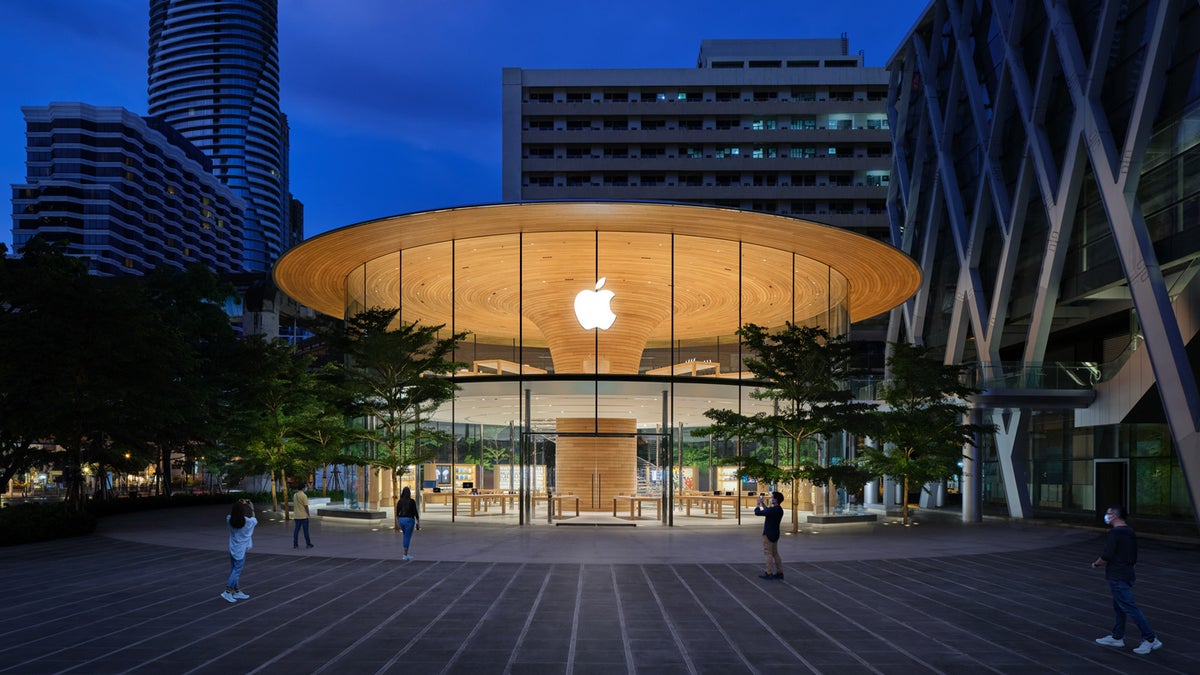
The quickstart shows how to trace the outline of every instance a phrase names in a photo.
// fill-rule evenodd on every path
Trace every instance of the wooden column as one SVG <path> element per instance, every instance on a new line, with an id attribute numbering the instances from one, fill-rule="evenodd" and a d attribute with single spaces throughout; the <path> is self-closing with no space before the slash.
<path id="1" fill-rule="evenodd" d="M 558 436 L 556 443 L 556 490 L 558 494 L 574 494 L 580 496 L 580 510 L 611 511 L 613 496 L 621 494 L 633 495 L 636 490 L 637 451 L 636 444 L 636 418 L 557 418 L 556 430 L 563 433 L 586 433 L 593 432 L 630 434 L 626 436 L 593 437 L 577 436 Z"/>

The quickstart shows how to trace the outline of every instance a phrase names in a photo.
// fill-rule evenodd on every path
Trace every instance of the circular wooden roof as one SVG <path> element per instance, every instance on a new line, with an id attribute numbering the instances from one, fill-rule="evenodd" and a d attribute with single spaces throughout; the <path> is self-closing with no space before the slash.
<path id="1" fill-rule="evenodd" d="M 593 283 L 595 248 L 583 245 L 578 252 L 564 244 L 576 241 L 592 243 L 594 239 L 579 239 L 580 233 L 626 233 L 631 241 L 641 234 L 673 234 L 694 244 L 706 240 L 743 244 L 745 250 L 774 250 L 796 255 L 794 280 L 789 269 L 788 280 L 799 286 L 830 287 L 823 267 L 827 265 L 846 279 L 851 321 L 858 321 L 892 309 L 912 295 L 920 283 L 920 270 L 910 258 L 887 244 L 852 232 L 794 218 L 724 208 L 658 203 L 610 202 L 532 202 L 463 207 L 394 216 L 353 225 L 319 235 L 289 250 L 274 266 L 274 279 L 279 288 L 294 300 L 336 318 L 344 315 L 347 275 L 365 263 L 396 252 L 443 242 L 486 239 L 519 234 L 554 234 L 564 240 L 553 248 L 557 263 L 546 268 L 548 274 L 560 274 L 564 268 L 589 286 Z M 730 279 L 711 259 L 675 255 L 677 302 L 687 289 L 729 289 Z M 774 285 L 779 266 L 742 264 L 742 287 Z M 486 260 L 474 260 L 475 269 L 487 269 Z M 711 323 L 716 307 L 709 305 L 705 313 Z M 654 269 L 665 270 L 664 284 L 670 283 L 670 267 Z M 404 279 L 408 284 L 411 272 L 406 264 Z M 765 291 L 763 298 L 774 298 L 777 294 Z M 470 308 L 458 306 L 460 314 Z M 443 277 L 447 268 L 437 268 Z M 461 292 L 456 302 L 464 304 Z M 510 246 L 504 255 L 513 256 Z"/>

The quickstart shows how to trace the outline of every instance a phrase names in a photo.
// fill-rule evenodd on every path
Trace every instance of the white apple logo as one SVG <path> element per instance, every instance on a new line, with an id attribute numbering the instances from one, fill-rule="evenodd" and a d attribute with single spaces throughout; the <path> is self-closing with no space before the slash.
<path id="1" fill-rule="evenodd" d="M 602 276 L 595 285 L 595 290 L 585 290 L 578 293 L 575 298 L 574 307 L 577 320 L 586 331 L 597 327 L 605 331 L 614 323 L 616 316 L 611 310 L 609 305 L 615 294 L 609 290 L 601 290 L 607 278 Z"/>

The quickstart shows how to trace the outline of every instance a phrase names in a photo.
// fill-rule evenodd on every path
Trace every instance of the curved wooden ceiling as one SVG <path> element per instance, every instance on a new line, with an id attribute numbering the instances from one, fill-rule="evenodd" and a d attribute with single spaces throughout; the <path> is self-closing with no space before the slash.
<path id="1" fill-rule="evenodd" d="M 774 215 L 703 206 L 617 202 L 535 202 L 466 207 L 396 216 L 362 223 L 322 234 L 291 249 L 276 264 L 273 275 L 280 290 L 304 305 L 338 318 L 344 314 L 346 276 L 370 260 L 368 276 L 373 297 L 400 298 L 402 279 L 404 319 L 449 324 L 452 297 L 455 309 L 455 329 L 496 337 L 517 335 L 518 290 L 524 286 L 524 338 L 540 341 L 546 333 L 562 334 L 557 322 L 574 320 L 562 301 L 607 276 L 606 288 L 618 293 L 612 307 L 641 341 L 662 339 L 664 320 L 669 314 L 672 251 L 669 242 L 650 235 L 675 234 L 675 339 L 732 333 L 738 326 L 739 296 L 742 321 L 777 326 L 785 319 L 800 321 L 849 296 L 850 317 L 854 322 L 887 311 L 910 297 L 920 283 L 920 270 L 910 258 L 880 241 L 821 224 Z M 451 276 L 451 240 L 458 243 Z M 518 247 L 525 247 L 523 267 L 518 267 Z M 405 251 L 402 275 L 397 251 Z M 845 279 L 828 275 L 826 265 Z M 797 306 L 790 301 L 794 284 Z"/>

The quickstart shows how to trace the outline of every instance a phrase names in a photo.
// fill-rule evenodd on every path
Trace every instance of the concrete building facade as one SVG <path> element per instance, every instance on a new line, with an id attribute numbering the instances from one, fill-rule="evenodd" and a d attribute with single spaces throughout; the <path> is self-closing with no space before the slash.
<path id="1" fill-rule="evenodd" d="M 1138 518 L 1195 522 L 1200 494 L 1200 401 L 1196 381 L 1200 324 L 1200 109 L 1200 42 L 1200 5 L 1179 1 L 1064 3 L 937 0 L 927 8 L 890 61 L 889 115 L 896 157 L 888 197 L 893 242 L 920 262 L 925 280 L 915 297 L 893 312 L 891 336 L 943 348 L 946 362 L 978 363 L 984 394 L 977 402 L 980 420 L 996 423 L 999 431 L 964 461 L 965 507 L 970 517 L 990 508 L 1018 517 L 1043 514 L 1093 518 L 1111 504 L 1126 504 Z"/>
<path id="2" fill-rule="evenodd" d="M 155 268 L 201 264 L 219 273 L 240 272 L 243 201 L 211 174 L 210 159 L 160 120 L 140 117 L 120 107 L 96 107 L 81 103 L 55 103 L 48 106 L 22 108 L 27 124 L 27 182 L 13 185 L 13 242 L 17 254 L 33 236 L 67 242 L 69 255 L 87 258 L 93 275 L 143 274 Z"/>
<path id="3" fill-rule="evenodd" d="M 864 67 L 862 55 L 850 54 L 847 38 L 835 39 L 783 40 L 703 40 L 696 68 L 531 70 L 512 68 L 503 69 L 503 200 L 508 201 L 591 199 L 616 200 L 654 200 L 722 206 L 809 219 L 886 239 L 888 218 L 883 204 L 888 190 L 891 159 L 885 107 L 887 76 L 884 69 Z"/>

